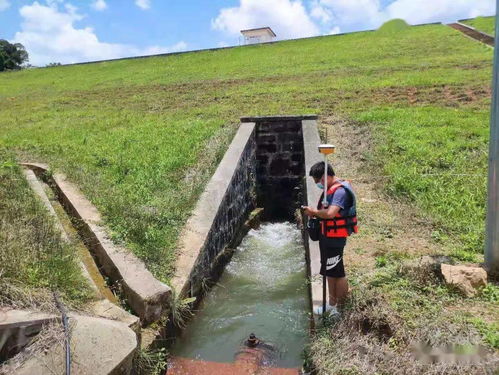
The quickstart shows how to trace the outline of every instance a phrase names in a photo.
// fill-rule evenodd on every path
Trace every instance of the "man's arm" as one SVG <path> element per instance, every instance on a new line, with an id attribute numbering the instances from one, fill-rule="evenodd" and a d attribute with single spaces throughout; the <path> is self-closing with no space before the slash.
<path id="1" fill-rule="evenodd" d="M 341 208 L 341 207 L 335 205 L 331 205 L 326 209 L 322 209 L 318 210 L 311 207 L 304 207 L 305 214 L 309 216 L 310 217 L 317 217 L 323 219 L 331 219 L 335 217 L 339 212 Z"/>
<path id="2" fill-rule="evenodd" d="M 323 219 L 332 219 L 338 214 L 341 209 L 345 208 L 346 201 L 347 195 L 346 197 L 346 192 L 343 188 L 339 188 L 335 193 L 331 202 L 327 209 L 323 209 L 319 210 L 311 207 L 304 207 L 304 213 L 311 217 L 317 217 Z"/>

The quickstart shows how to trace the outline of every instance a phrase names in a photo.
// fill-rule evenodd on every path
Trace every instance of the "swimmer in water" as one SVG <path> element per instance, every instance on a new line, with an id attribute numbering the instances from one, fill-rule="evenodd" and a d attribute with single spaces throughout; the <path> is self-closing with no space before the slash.
<path id="1" fill-rule="evenodd" d="M 267 350 L 275 351 L 275 349 L 273 345 L 264 342 L 256 337 L 254 333 L 251 333 L 249 337 L 245 342 L 245 345 L 250 348 L 259 348 Z"/>
<path id="2" fill-rule="evenodd" d="M 275 347 L 271 344 L 263 342 L 261 339 L 257 338 L 255 334 L 251 333 L 248 338 L 244 342 L 244 347 L 237 352 L 235 358 L 235 363 L 240 367 L 255 369 L 263 366 L 267 367 L 271 366 L 276 355 Z"/>

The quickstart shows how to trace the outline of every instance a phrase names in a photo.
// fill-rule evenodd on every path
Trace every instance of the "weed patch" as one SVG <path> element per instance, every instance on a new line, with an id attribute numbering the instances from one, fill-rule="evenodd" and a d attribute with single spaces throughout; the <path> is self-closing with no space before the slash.
<path id="1" fill-rule="evenodd" d="M 31 305 L 38 299 L 43 300 L 52 299 L 40 297 L 52 290 L 57 290 L 63 293 L 64 298 L 71 303 L 80 303 L 91 297 L 91 291 L 82 275 L 70 245 L 66 244 L 61 241 L 60 233 L 55 229 L 52 219 L 45 209 L 33 194 L 14 159 L 12 154 L 4 150 L 0 150 L 0 244 L 0 304 L 14 306 L 21 304 Z M 39 297 L 33 297 L 38 292 L 29 289 L 39 290 Z"/>

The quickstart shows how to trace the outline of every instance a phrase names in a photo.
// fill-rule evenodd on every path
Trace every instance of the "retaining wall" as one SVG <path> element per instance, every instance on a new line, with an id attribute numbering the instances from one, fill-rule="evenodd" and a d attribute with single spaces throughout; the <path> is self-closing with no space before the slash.
<path id="1" fill-rule="evenodd" d="M 320 253 L 318 241 L 311 241 L 305 229 L 303 227 L 303 236 L 307 259 L 307 270 L 310 282 L 310 297 L 311 307 L 315 308 L 322 305 L 322 277 L 320 274 Z M 323 162 L 323 157 L 318 151 L 318 146 L 321 142 L 317 127 L 317 122 L 313 120 L 303 120 L 302 125 L 304 152 L 304 166 L 306 173 L 310 170 L 311 166 L 318 162 Z M 312 178 L 305 178 L 303 185 L 303 204 L 313 206 L 317 204 L 320 198 L 321 192 L 316 186 Z M 308 218 L 303 214 L 302 221 L 305 227 Z M 313 314 L 312 324 L 317 323 L 318 317 Z"/>
<path id="2" fill-rule="evenodd" d="M 256 207 L 256 197 L 254 193 L 256 182 L 256 172 L 255 157 L 256 153 L 255 130 L 255 123 L 249 122 L 241 125 L 226 153 L 209 183 L 208 183 L 182 233 L 175 275 L 172 280 L 172 285 L 180 296 L 198 296 L 202 291 L 203 283 L 212 277 L 212 267 L 217 257 L 227 246 L 236 244 L 231 244 L 248 216 L 249 212 Z"/>

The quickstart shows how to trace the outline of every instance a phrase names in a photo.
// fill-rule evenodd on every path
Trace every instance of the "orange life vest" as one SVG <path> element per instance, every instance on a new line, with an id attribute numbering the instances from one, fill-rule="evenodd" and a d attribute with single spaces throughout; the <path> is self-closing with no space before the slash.
<path id="1" fill-rule="evenodd" d="M 352 206 L 345 211 L 345 215 L 338 214 L 332 219 L 323 219 L 320 221 L 321 225 L 321 234 L 326 237 L 331 238 L 344 238 L 349 236 L 353 233 L 358 233 L 356 209 L 356 198 L 350 183 L 347 181 L 338 180 L 328 189 L 327 194 L 328 202 L 331 200 L 333 195 L 339 187 L 343 187 L 352 198 Z M 323 193 L 318 203 L 318 210 L 323 208 L 322 200 L 323 198 Z"/>

